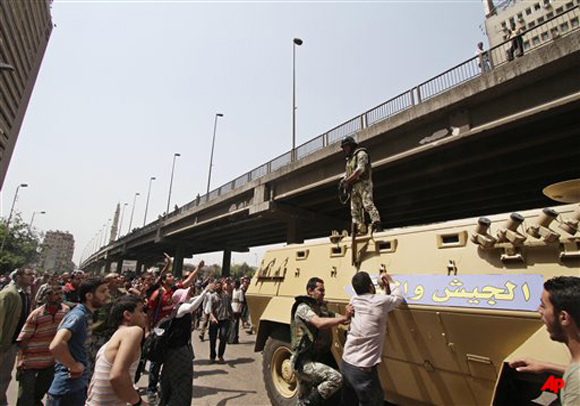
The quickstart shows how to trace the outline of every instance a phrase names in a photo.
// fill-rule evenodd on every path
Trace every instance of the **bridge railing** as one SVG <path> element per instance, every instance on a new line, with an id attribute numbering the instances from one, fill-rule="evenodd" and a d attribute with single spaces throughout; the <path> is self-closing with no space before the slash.
<path id="1" fill-rule="evenodd" d="M 289 164 L 295 160 L 301 159 L 317 151 L 332 145 L 349 135 L 353 135 L 366 128 L 396 115 L 416 105 L 456 87 L 511 61 L 513 39 L 509 39 L 488 50 L 481 56 L 475 56 L 399 95 L 369 110 L 298 146 L 295 151 L 289 151 L 225 184 L 194 200 L 140 229 L 121 237 L 118 241 L 145 234 L 162 225 L 165 219 L 188 211 L 198 206 L 245 185 L 249 182 L 273 172 Z M 524 54 L 548 44 L 553 40 L 579 30 L 580 7 L 575 6 L 539 24 L 530 23 L 521 35 Z"/>

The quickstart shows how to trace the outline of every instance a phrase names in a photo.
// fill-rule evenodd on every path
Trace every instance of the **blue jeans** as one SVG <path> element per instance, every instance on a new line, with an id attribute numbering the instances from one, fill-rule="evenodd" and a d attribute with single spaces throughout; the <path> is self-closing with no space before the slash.
<path id="1" fill-rule="evenodd" d="M 226 320 L 220 320 L 215 324 L 211 323 L 209 327 L 210 345 L 210 359 L 215 361 L 216 355 L 216 344 L 219 333 L 219 338 L 218 357 L 223 358 L 225 352 L 226 346 L 228 339 L 230 322 L 227 318 Z"/>
<path id="2" fill-rule="evenodd" d="M 384 395 L 378 375 L 377 366 L 363 369 L 352 365 L 343 360 L 341 363 L 341 370 L 343 381 L 341 400 L 341 405 L 346 406 L 354 405 L 367 406 L 382 406 L 384 403 Z"/>
<path id="3" fill-rule="evenodd" d="M 74 392 L 69 393 L 62 395 L 56 395 L 48 394 L 48 399 L 47 406 L 84 406 L 87 398 L 87 388 L 83 388 L 85 389 Z"/>

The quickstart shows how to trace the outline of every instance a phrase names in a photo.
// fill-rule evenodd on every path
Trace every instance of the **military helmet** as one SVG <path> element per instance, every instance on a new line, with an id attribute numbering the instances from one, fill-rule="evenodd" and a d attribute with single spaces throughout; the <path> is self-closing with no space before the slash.
<path id="1" fill-rule="evenodd" d="M 341 148 L 343 148 L 347 145 L 351 145 L 349 146 L 354 147 L 357 145 L 358 145 L 354 138 L 352 136 L 348 136 L 344 138 L 343 138 L 341 142 Z"/>

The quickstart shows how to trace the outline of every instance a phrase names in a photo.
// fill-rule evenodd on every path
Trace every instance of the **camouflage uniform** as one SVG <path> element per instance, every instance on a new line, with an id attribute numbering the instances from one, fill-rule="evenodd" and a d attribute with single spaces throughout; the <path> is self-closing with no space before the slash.
<path id="1" fill-rule="evenodd" d="M 370 160 L 369 156 L 365 148 L 359 147 L 347 158 L 346 171 L 346 178 L 358 169 L 360 173 L 358 180 L 352 185 L 351 196 L 351 212 L 352 222 L 356 224 L 359 232 L 366 232 L 363 208 L 369 215 L 371 219 L 371 223 L 380 223 L 380 216 L 378 211 L 373 202 L 373 193 L 372 172 Z"/>
<path id="2" fill-rule="evenodd" d="M 88 354 L 90 370 L 90 376 L 94 372 L 94 368 L 96 361 L 96 356 L 99 349 L 109 340 L 116 330 L 114 326 L 112 326 L 111 321 L 110 314 L 114 301 L 127 293 L 124 289 L 119 289 L 115 292 L 110 292 L 110 302 L 94 311 L 92 322 L 89 327 L 89 332 L 90 340 L 88 344 Z"/>
<path id="3" fill-rule="evenodd" d="M 292 353 L 291 364 L 298 381 L 298 390 L 299 404 L 309 393 L 311 389 L 315 386 L 323 399 L 328 399 L 342 386 L 342 378 L 340 373 L 333 368 L 318 361 L 330 351 L 332 340 L 332 333 L 330 329 L 320 331 L 310 324 L 310 320 L 316 315 L 320 317 L 334 317 L 334 314 L 327 309 L 325 304 L 319 305 L 316 300 L 307 296 L 298 296 L 292 310 L 291 330 L 292 334 Z"/>

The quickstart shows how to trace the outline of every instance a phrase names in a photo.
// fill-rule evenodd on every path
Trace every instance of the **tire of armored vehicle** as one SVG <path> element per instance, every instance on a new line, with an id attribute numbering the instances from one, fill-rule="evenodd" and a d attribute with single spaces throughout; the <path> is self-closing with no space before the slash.
<path id="1" fill-rule="evenodd" d="M 279 406 L 295 405 L 297 386 L 290 364 L 290 311 L 295 296 L 304 294 L 307 280 L 314 276 L 324 279 L 329 309 L 342 313 L 354 293 L 349 281 L 357 270 L 366 271 L 374 278 L 384 271 L 391 274 L 405 294 L 405 303 L 389 315 L 386 341 L 379 370 L 386 401 L 399 405 L 504 405 L 521 404 L 539 396 L 546 377 L 514 372 L 506 363 L 518 356 L 528 356 L 551 362 L 567 364 L 571 358 L 564 345 L 550 340 L 537 311 L 544 281 L 558 275 L 580 276 L 580 207 L 575 204 L 546 209 L 491 216 L 487 219 L 472 218 L 429 225 L 396 229 L 356 238 L 354 256 L 352 238 L 334 234 L 330 242 L 291 245 L 267 251 L 246 295 L 253 324 L 257 329 L 255 351 L 263 351 L 263 372 L 265 385 L 272 404 Z M 334 366 L 339 365 L 348 327 L 333 328 L 332 354 Z"/>

